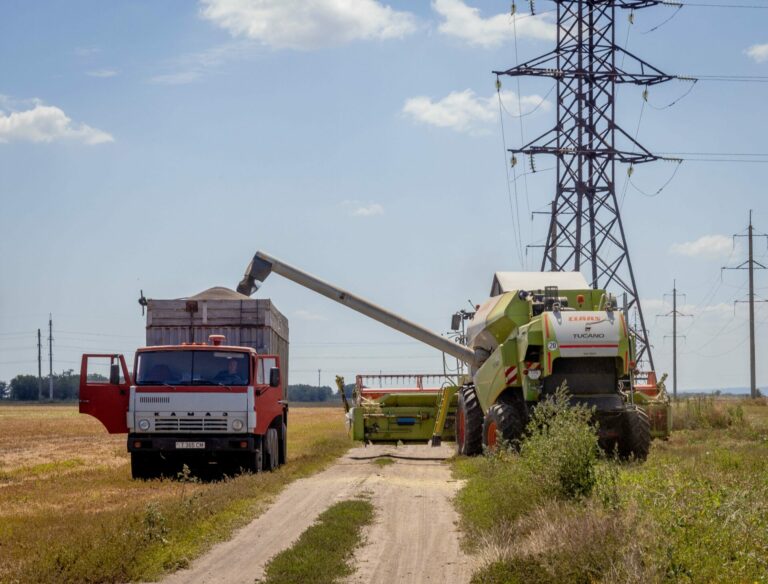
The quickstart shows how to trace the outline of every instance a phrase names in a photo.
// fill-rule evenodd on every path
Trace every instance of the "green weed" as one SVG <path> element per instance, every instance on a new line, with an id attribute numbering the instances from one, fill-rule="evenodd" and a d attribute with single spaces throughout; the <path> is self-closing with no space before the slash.
<path id="1" fill-rule="evenodd" d="M 266 567 L 266 578 L 258 582 L 265 584 L 294 584 L 304 582 L 312 582 L 316 584 L 333 584 L 352 574 L 351 559 L 351 552 L 363 543 L 361 535 L 363 527 L 372 523 L 374 516 L 374 506 L 368 501 L 359 499 L 340 502 L 332 506 L 320 515 L 315 523 L 307 529 L 293 546 L 274 557 Z"/>

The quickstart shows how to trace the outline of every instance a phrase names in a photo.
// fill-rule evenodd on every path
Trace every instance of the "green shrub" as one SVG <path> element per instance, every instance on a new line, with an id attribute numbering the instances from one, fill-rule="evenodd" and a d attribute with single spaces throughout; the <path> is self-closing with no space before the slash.
<path id="1" fill-rule="evenodd" d="M 581 404 L 571 406 L 567 387 L 561 386 L 554 395 L 539 403 L 534 410 L 528 427 L 527 434 L 521 445 L 520 454 L 523 463 L 535 477 L 540 488 L 556 497 L 568 499 L 576 499 L 590 495 L 596 483 L 595 469 L 600 458 L 597 430 L 590 422 L 594 411 Z"/>

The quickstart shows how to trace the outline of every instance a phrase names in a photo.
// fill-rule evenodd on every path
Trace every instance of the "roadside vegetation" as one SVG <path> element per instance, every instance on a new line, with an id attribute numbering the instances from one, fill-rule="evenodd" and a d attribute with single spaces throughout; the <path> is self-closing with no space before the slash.
<path id="1" fill-rule="evenodd" d="M 620 462 L 597 450 L 597 438 L 583 410 L 568 407 L 562 395 L 537 413 L 518 452 L 509 448 L 477 458 L 456 460 L 454 473 L 467 481 L 457 499 L 467 550 L 479 556 L 480 566 L 473 578 L 474 583 L 561 582 L 586 583 L 768 582 L 768 408 L 764 400 L 696 398 L 675 403 L 673 417 L 676 430 L 668 441 L 655 441 L 646 463 Z"/>
<path id="2" fill-rule="evenodd" d="M 339 408 L 295 409 L 290 415 L 288 464 L 275 472 L 240 476 L 206 484 L 186 475 L 177 480 L 131 481 L 124 435 L 108 436 L 98 421 L 78 414 L 75 406 L 2 405 L 0 411 L 0 582 L 121 582 L 158 579 L 163 573 L 188 565 L 191 560 L 263 511 L 272 498 L 289 482 L 321 470 L 350 447 Z"/>
<path id="3" fill-rule="evenodd" d="M 335 584 L 355 572 L 352 566 L 353 551 L 364 543 L 362 533 L 364 527 L 371 524 L 374 518 L 374 507 L 367 499 L 356 499 L 336 503 L 321 514 L 315 523 L 304 532 L 294 545 L 278 554 L 266 565 L 265 578 L 256 584 L 293 584 L 307 582 L 318 584 Z"/>

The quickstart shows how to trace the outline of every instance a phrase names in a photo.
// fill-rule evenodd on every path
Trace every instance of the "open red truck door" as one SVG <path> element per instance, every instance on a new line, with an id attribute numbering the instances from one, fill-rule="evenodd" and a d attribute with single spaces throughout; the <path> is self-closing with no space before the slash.
<path id="1" fill-rule="evenodd" d="M 79 411 L 97 418 L 106 428 L 109 433 L 128 433 L 127 414 L 129 403 L 129 391 L 131 380 L 123 355 L 113 354 L 87 354 L 82 356 L 79 393 Z"/>

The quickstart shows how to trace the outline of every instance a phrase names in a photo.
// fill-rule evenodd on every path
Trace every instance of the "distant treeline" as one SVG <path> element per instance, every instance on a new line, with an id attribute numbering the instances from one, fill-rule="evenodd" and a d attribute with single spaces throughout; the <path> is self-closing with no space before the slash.
<path id="1" fill-rule="evenodd" d="M 8 383 L 0 381 L 0 399 L 5 399 L 19 401 L 35 401 L 39 399 L 39 381 L 36 375 L 18 375 Z M 337 402 L 341 401 L 341 396 L 328 386 L 315 386 L 304 384 L 288 385 L 288 400 L 295 402 Z M 61 401 L 74 400 L 78 398 L 80 375 L 71 370 L 62 373 L 53 375 L 53 399 Z M 47 376 L 42 379 L 42 400 L 49 400 L 49 380 Z M 350 399 L 354 388 L 354 384 L 347 384 L 345 388 L 345 393 Z M 98 375 L 93 375 L 93 380 L 107 381 L 105 377 Z"/>
<path id="2" fill-rule="evenodd" d="M 7 399 L 19 401 L 35 401 L 39 399 L 39 378 L 34 375 L 17 375 L 8 383 L 0 381 L 0 399 Z M 78 399 L 80 376 L 71 369 L 58 374 L 53 373 L 53 399 L 62 401 Z M 49 400 L 50 382 L 48 376 L 42 378 L 42 400 Z M 106 381 L 106 377 L 97 374 L 89 376 L 95 380 Z"/>

